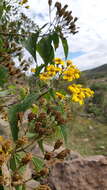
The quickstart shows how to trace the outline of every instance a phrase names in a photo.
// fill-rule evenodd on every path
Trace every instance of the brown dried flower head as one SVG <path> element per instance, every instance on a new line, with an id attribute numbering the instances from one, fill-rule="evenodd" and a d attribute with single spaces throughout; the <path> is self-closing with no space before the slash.
<path id="1" fill-rule="evenodd" d="M 70 150 L 68 149 L 66 149 L 57 154 L 56 158 L 61 159 L 63 159 L 68 156 L 69 153 L 70 155 Z"/>
<path id="2" fill-rule="evenodd" d="M 48 0 L 48 3 L 50 7 L 52 4 L 52 0 Z"/>
<path id="3" fill-rule="evenodd" d="M 53 152 L 46 152 L 44 156 L 44 159 L 49 160 L 51 160 L 53 157 Z"/>
<path id="4" fill-rule="evenodd" d="M 35 123 L 35 132 L 39 133 L 40 129 L 42 126 L 42 122 L 39 122 L 39 121 Z"/>
<path id="5" fill-rule="evenodd" d="M 32 158 L 32 153 L 28 153 L 22 158 L 21 163 L 24 165 L 28 164 L 30 160 L 31 162 Z"/>
<path id="6" fill-rule="evenodd" d="M 35 114 L 31 112 L 31 113 L 28 114 L 28 120 L 29 122 L 36 118 L 36 114 Z"/>
<path id="7" fill-rule="evenodd" d="M 54 150 L 58 149 L 63 145 L 63 141 L 59 139 L 60 140 L 57 140 L 54 146 Z"/>
<path id="8" fill-rule="evenodd" d="M 3 144 L 2 145 L 2 149 L 5 153 L 9 152 L 12 148 L 12 141 L 10 140 L 5 140 Z"/>
<path id="9" fill-rule="evenodd" d="M 47 184 L 45 185 L 40 185 L 34 190 L 52 190 Z"/>
<path id="10" fill-rule="evenodd" d="M 46 119 L 47 117 L 46 113 L 45 112 L 41 112 L 38 117 L 38 120 L 41 121 Z"/>
<path id="11" fill-rule="evenodd" d="M 28 143 L 28 137 L 24 136 L 20 138 L 17 140 L 17 142 L 16 146 L 19 147 L 20 147 Z"/>

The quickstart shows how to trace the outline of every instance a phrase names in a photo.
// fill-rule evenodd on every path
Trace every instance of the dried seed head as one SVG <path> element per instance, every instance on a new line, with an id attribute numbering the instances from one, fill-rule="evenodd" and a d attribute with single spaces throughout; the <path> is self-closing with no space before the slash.
<path id="1" fill-rule="evenodd" d="M 35 114 L 31 112 L 31 113 L 28 114 L 28 120 L 29 122 L 36 118 L 36 114 Z"/>
<path id="2" fill-rule="evenodd" d="M 58 10 L 61 9 L 61 3 L 57 2 L 56 1 L 55 6 Z"/>
<path id="3" fill-rule="evenodd" d="M 40 105 L 42 105 L 46 104 L 46 99 L 44 98 L 40 98 L 39 101 Z"/>
<path id="4" fill-rule="evenodd" d="M 38 119 L 39 120 L 41 121 L 46 119 L 47 117 L 46 113 L 44 112 L 43 112 L 39 114 Z"/>
<path id="5" fill-rule="evenodd" d="M 46 168 L 44 168 L 39 172 L 40 176 L 47 176 L 49 174 L 49 170 L 46 166 Z"/>
<path id="6" fill-rule="evenodd" d="M 22 158 L 21 162 L 24 166 L 25 165 L 30 161 L 32 160 L 32 153 L 28 153 Z"/>
<path id="7" fill-rule="evenodd" d="M 0 155 L 0 168 L 2 166 L 6 159 L 6 155 L 2 153 Z"/>
<path id="8" fill-rule="evenodd" d="M 60 124 L 64 124 L 68 121 L 63 118 L 58 118 L 60 119 L 56 121 L 58 121 L 58 124 L 62 125 Z"/>
<path id="9" fill-rule="evenodd" d="M 57 140 L 54 146 L 54 150 L 58 149 L 63 145 L 63 141 L 61 140 Z"/>
<path id="10" fill-rule="evenodd" d="M 56 158 L 60 159 L 64 159 L 69 153 L 70 155 L 70 150 L 68 149 L 66 149 L 62 151 L 58 154 L 57 154 Z"/>
<path id="11" fill-rule="evenodd" d="M 15 172 L 12 177 L 12 181 L 17 181 L 22 180 L 22 176 L 17 172 Z"/>
<path id="12" fill-rule="evenodd" d="M 44 156 L 44 159 L 48 160 L 52 159 L 53 155 L 53 152 L 46 152 Z"/>
<path id="13" fill-rule="evenodd" d="M 12 146 L 12 141 L 10 140 L 6 140 L 2 145 L 2 149 L 5 153 L 9 151 Z"/>
<path id="14" fill-rule="evenodd" d="M 52 0 L 48 0 L 48 3 L 50 7 L 52 4 Z"/>
<path id="15" fill-rule="evenodd" d="M 36 122 L 35 125 L 35 132 L 37 132 L 37 134 L 42 126 L 42 122 Z"/>
<path id="16" fill-rule="evenodd" d="M 52 190 L 47 184 L 45 185 L 40 185 L 35 189 L 33 190 Z"/>
<path id="17" fill-rule="evenodd" d="M 28 143 L 28 137 L 24 136 L 20 138 L 17 140 L 17 142 L 16 146 L 19 147 L 20 147 Z"/>

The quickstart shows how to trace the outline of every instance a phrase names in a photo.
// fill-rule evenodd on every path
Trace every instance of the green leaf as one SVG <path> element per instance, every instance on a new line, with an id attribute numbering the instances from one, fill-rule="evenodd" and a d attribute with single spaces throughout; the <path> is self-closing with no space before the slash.
<path id="1" fill-rule="evenodd" d="M 16 186 L 15 189 L 18 190 L 23 190 L 22 187 L 22 185 L 18 185 L 20 186 Z"/>
<path id="2" fill-rule="evenodd" d="M 45 66 L 45 64 L 41 64 L 40 66 L 36 67 L 35 77 L 39 76 L 39 75 L 41 71 Z"/>
<path id="3" fill-rule="evenodd" d="M 36 136 L 36 134 L 34 133 L 28 133 L 26 134 L 28 138 L 32 138 Z"/>
<path id="4" fill-rule="evenodd" d="M 52 35 L 52 38 L 55 50 L 59 47 L 59 37 L 57 33 L 58 32 L 54 32 Z"/>
<path id="5" fill-rule="evenodd" d="M 44 166 L 44 161 L 36 157 L 33 157 L 32 160 L 35 167 L 35 169 L 38 173 Z"/>
<path id="6" fill-rule="evenodd" d="M 43 154 L 44 152 L 43 140 L 39 140 L 38 143 L 39 147 L 42 152 Z"/>
<path id="7" fill-rule="evenodd" d="M 61 124 L 60 128 L 62 135 L 64 139 L 65 145 L 67 145 L 67 130 L 66 126 L 62 125 Z"/>
<path id="8" fill-rule="evenodd" d="M 1 65 L 0 68 L 0 85 L 2 88 L 7 81 L 8 77 L 8 69 L 5 67 Z"/>
<path id="9" fill-rule="evenodd" d="M 26 190 L 26 185 L 24 183 L 22 186 L 22 190 Z"/>
<path id="10" fill-rule="evenodd" d="M 17 166 L 17 161 L 15 157 L 15 155 L 11 158 L 10 162 L 10 166 L 11 170 L 15 171 Z"/>
<path id="11" fill-rule="evenodd" d="M 54 89 L 52 88 L 49 89 L 49 95 L 50 93 L 51 97 L 55 98 L 56 95 Z"/>
<path id="12" fill-rule="evenodd" d="M 8 116 L 11 130 L 12 136 L 14 141 L 16 141 L 18 138 L 19 129 L 18 124 L 18 113 L 20 112 L 24 112 L 31 107 L 32 104 L 35 103 L 39 95 L 37 94 L 39 93 L 34 93 L 30 94 L 27 96 L 26 97 L 21 103 L 15 105 L 10 108 Z"/>
<path id="13" fill-rule="evenodd" d="M 61 37 L 62 44 L 65 56 L 66 60 L 67 58 L 69 49 L 67 40 L 68 39 L 64 38 Z"/>
<path id="14" fill-rule="evenodd" d="M 52 61 L 54 57 L 54 50 L 52 46 L 52 38 L 50 34 L 48 37 L 45 37 L 40 40 L 37 45 L 37 50 L 40 55 L 41 56 L 43 60 L 46 65 L 50 62 L 52 62 Z"/>
<path id="15" fill-rule="evenodd" d="M 24 43 L 25 48 L 26 48 L 33 57 L 36 63 L 36 51 L 37 41 L 39 36 L 39 32 L 36 33 L 31 33 L 33 34 L 29 37 L 28 38 Z"/>

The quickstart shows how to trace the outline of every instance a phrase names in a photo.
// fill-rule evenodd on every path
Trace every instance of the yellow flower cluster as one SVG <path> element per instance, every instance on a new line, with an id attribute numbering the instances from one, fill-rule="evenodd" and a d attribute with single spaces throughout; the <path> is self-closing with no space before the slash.
<path id="1" fill-rule="evenodd" d="M 80 70 L 75 66 L 71 60 L 64 61 L 59 58 L 56 58 L 53 60 L 54 64 L 55 65 L 51 64 L 50 65 L 46 67 L 46 71 L 40 74 L 40 79 L 43 80 L 49 80 L 53 78 L 58 73 L 62 75 L 58 75 L 65 80 L 70 82 L 74 80 L 79 78 L 80 76 Z M 68 85 L 68 89 L 72 94 L 72 101 L 77 102 L 81 104 L 85 103 L 84 102 L 84 99 L 88 97 L 93 96 L 94 92 L 89 88 L 83 88 L 82 85 L 78 84 L 73 84 L 69 86 Z M 65 97 L 64 95 L 59 92 L 56 92 L 56 97 L 57 97 L 63 100 Z"/>
<path id="2" fill-rule="evenodd" d="M 93 96 L 94 92 L 95 91 L 93 91 L 89 88 L 83 88 L 82 85 L 78 84 L 73 84 L 69 86 L 68 85 L 68 89 L 72 94 L 72 101 L 76 102 L 80 102 L 78 103 L 83 104 L 84 102 L 84 98 L 90 97 Z"/>
<path id="3" fill-rule="evenodd" d="M 80 76 L 80 72 L 76 67 L 76 66 L 71 64 L 69 63 L 71 62 L 66 62 L 69 64 L 70 64 L 65 71 L 61 74 L 63 74 L 63 79 L 69 81 L 73 81 L 71 80 L 78 79 Z"/>
<path id="4" fill-rule="evenodd" d="M 40 79 L 43 80 L 48 80 L 55 76 L 57 73 L 62 71 L 62 69 L 61 68 L 54 65 L 50 65 L 46 67 L 46 72 L 41 73 L 40 75 Z"/>

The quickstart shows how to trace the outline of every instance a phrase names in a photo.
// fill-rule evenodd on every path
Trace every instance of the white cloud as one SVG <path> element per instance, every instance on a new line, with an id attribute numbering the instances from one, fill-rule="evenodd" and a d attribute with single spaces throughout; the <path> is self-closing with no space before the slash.
<path id="1" fill-rule="evenodd" d="M 80 28 L 79 33 L 75 35 L 70 37 L 69 40 L 70 52 L 78 51 L 82 51 L 86 52 L 86 54 L 74 59 L 75 65 L 77 61 L 77 66 L 79 62 L 79 67 L 83 69 L 85 68 L 89 68 L 101 65 L 102 64 L 107 63 L 107 53 L 106 55 L 107 44 L 107 0 L 59 0 L 63 5 L 68 4 L 69 5 L 69 9 L 72 9 L 73 13 L 73 15 L 79 17 L 79 20 L 77 24 Z M 40 23 L 41 24 L 48 19 L 48 0 L 29 0 L 30 5 L 32 11 L 35 16 L 36 21 Z M 44 17 L 42 19 L 36 15 L 40 15 L 38 14 L 43 13 Z M 60 50 L 58 54 L 60 55 L 62 54 L 62 50 Z M 54 0 L 52 1 L 55 2 Z"/>

